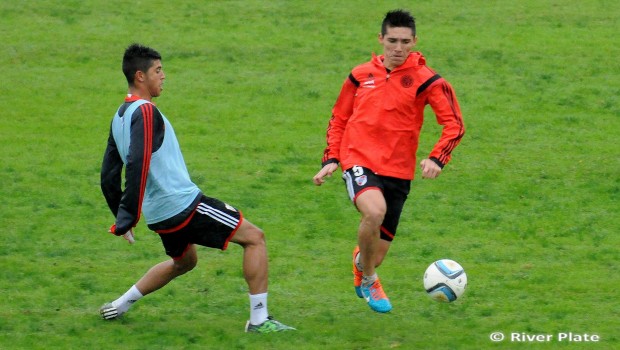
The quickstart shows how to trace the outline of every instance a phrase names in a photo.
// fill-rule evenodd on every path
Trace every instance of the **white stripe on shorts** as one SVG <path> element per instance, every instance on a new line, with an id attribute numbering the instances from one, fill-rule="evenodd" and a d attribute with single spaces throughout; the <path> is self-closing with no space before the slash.
<path id="1" fill-rule="evenodd" d="M 223 224 L 234 229 L 238 226 L 239 221 L 238 219 L 222 211 L 207 205 L 203 203 L 199 203 L 199 204 L 196 210 L 199 213 L 206 215 Z"/>
<path id="2" fill-rule="evenodd" d="M 345 180 L 346 186 L 347 191 L 351 201 L 353 201 L 355 196 L 353 184 L 353 180 L 351 176 L 348 172 L 344 172 L 343 175 L 343 179 Z"/>

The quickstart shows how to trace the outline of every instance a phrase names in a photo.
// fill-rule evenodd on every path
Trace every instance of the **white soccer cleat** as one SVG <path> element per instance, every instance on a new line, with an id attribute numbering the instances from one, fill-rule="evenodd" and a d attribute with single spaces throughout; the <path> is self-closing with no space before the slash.
<path id="1" fill-rule="evenodd" d="M 122 313 L 119 313 L 118 309 L 111 304 L 113 303 L 107 303 L 100 308 L 100 313 L 101 317 L 105 320 L 110 320 L 115 319 L 122 315 Z"/>

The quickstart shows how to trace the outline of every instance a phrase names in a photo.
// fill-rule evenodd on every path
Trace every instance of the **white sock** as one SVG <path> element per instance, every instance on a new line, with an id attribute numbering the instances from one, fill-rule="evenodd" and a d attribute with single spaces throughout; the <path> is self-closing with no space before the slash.
<path id="1" fill-rule="evenodd" d="M 112 302 L 112 305 L 118 309 L 119 315 L 126 312 L 132 305 L 134 303 L 143 297 L 143 296 L 134 284 L 125 294 L 116 300 Z"/>
<path id="2" fill-rule="evenodd" d="M 361 262 L 361 254 L 358 252 L 355 258 L 355 264 L 357 268 L 359 271 L 363 271 L 363 266 Z"/>
<path id="3" fill-rule="evenodd" d="M 266 321 L 269 315 L 267 308 L 267 299 L 268 293 L 260 293 L 262 294 L 249 295 L 250 303 L 250 323 L 254 325 L 258 325 Z"/>
<path id="4" fill-rule="evenodd" d="M 371 276 L 368 276 L 364 275 L 362 279 L 362 285 L 367 286 L 368 286 L 375 282 L 378 278 L 377 274 L 376 273 Z"/>

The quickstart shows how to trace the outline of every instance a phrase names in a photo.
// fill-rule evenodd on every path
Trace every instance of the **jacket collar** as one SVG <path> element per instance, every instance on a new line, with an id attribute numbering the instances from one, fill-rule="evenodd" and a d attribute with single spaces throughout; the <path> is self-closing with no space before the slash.
<path id="1" fill-rule="evenodd" d="M 125 98 L 125 101 L 126 103 L 133 102 L 140 100 L 142 100 L 142 98 L 137 95 L 129 94 L 127 94 Z M 150 102 L 150 103 L 154 105 L 154 103 Z"/>
<path id="2" fill-rule="evenodd" d="M 406 61 L 401 65 L 392 70 L 393 71 L 415 67 L 425 65 L 426 62 L 424 57 L 421 52 L 416 51 L 414 52 L 410 52 L 408 57 Z M 374 53 L 372 53 L 372 58 L 371 62 L 374 64 L 385 68 L 383 64 L 384 55 L 377 55 Z"/>

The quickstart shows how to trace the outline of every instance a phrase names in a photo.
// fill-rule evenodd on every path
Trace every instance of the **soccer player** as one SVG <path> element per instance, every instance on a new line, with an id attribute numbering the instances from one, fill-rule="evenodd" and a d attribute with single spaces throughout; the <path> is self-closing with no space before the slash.
<path id="1" fill-rule="evenodd" d="M 267 306 L 268 272 L 267 251 L 263 232 L 243 217 L 236 208 L 217 199 L 205 196 L 190 178 L 174 131 L 168 120 L 153 103 L 152 99 L 161 95 L 165 77 L 159 53 L 151 48 L 132 43 L 125 51 L 121 67 L 128 83 L 128 94 L 113 118 L 101 171 L 101 187 L 107 203 L 116 219 L 109 232 L 133 241 L 133 230 L 143 212 L 148 227 L 159 234 L 166 253 L 171 259 L 155 265 L 124 294 L 117 299 L 101 307 L 100 314 L 105 319 L 114 319 L 122 315 L 140 298 L 161 288 L 175 278 L 193 269 L 197 263 L 196 244 L 217 249 L 225 250 L 230 242 L 243 246 L 243 273 L 249 288 L 250 310 L 250 319 L 246 324 L 245 332 L 265 333 L 295 329 L 279 322 L 269 316 Z M 121 173 L 125 166 L 125 190 L 121 189 Z"/>
<path id="2" fill-rule="evenodd" d="M 401 212 L 410 190 L 410 184 L 414 177 L 419 135 L 423 121 L 423 114 L 426 104 L 431 106 L 438 122 L 443 128 L 439 139 L 428 156 L 420 161 L 422 178 L 435 179 L 451 158 L 451 153 L 464 135 L 464 127 L 459 106 L 453 90 L 447 81 L 428 67 L 422 53 L 412 51 L 417 42 L 415 20 L 409 12 L 401 10 L 389 11 L 383 20 L 378 40 L 383 48 L 383 54 L 378 56 L 373 53 L 371 60 L 354 68 L 345 80 L 333 109 L 327 132 L 327 145 L 322 160 L 322 168 L 313 178 L 313 182 L 319 186 L 341 166 L 343 170 L 343 176 L 349 196 L 361 215 L 356 246 L 353 252 L 354 285 L 357 296 L 365 299 L 372 310 L 379 312 L 390 312 L 392 306 L 377 276 L 376 269 L 383 261 L 395 236 Z"/>

